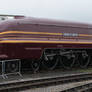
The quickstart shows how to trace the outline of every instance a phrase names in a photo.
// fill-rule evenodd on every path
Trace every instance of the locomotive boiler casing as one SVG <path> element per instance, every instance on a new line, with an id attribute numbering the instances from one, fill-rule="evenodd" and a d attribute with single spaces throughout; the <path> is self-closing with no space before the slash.
<path id="1" fill-rule="evenodd" d="M 37 58 L 35 59 L 41 58 L 42 54 L 44 50 L 44 49 L 51 48 L 57 48 L 66 49 L 64 48 L 70 49 L 68 48 L 75 49 L 90 49 L 92 46 L 92 25 L 88 24 L 77 23 L 69 22 L 65 22 L 50 20 L 43 19 L 29 18 L 25 18 L 21 19 L 17 19 L 4 21 L 0 23 L 0 58 L 3 59 L 24 59 Z M 90 50 L 89 51 L 91 54 Z"/>

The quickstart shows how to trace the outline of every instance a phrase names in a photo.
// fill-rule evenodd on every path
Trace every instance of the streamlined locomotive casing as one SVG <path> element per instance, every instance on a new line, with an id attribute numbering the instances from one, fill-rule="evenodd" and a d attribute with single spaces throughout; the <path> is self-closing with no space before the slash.
<path id="1" fill-rule="evenodd" d="M 87 48 L 91 48 L 92 46 L 92 25 L 88 24 L 75 23 L 69 22 L 64 22 L 45 19 L 28 18 L 24 18 L 22 19 L 17 19 L 4 21 L 0 23 L 0 58 L 3 59 L 24 59 L 35 58 L 37 59 L 41 57 L 44 50 L 44 49 L 51 48 L 69 48 L 73 49 L 78 48 L 86 49 Z"/>

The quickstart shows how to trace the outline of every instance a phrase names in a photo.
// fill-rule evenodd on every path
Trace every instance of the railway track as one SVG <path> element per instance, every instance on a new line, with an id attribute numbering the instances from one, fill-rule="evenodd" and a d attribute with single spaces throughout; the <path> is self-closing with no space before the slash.
<path id="1" fill-rule="evenodd" d="M 76 82 L 87 80 L 88 80 L 92 79 L 92 73 L 82 73 L 78 74 L 72 74 L 68 76 L 69 75 L 65 76 L 59 77 L 61 76 L 57 77 L 47 78 L 39 79 L 31 80 L 29 79 L 25 80 L 21 79 L 20 81 L 16 82 L 12 82 L 0 84 L 0 91 L 5 91 L 6 92 L 8 89 L 9 92 L 15 90 L 19 90 L 17 91 L 24 89 L 26 89 L 30 87 L 30 88 L 34 88 L 35 86 L 35 88 L 45 86 L 49 86 L 53 85 L 62 84 Z M 63 91 L 65 92 L 67 90 Z"/>
<path id="2" fill-rule="evenodd" d="M 86 83 L 83 85 L 74 87 L 66 90 L 60 91 L 61 92 L 92 92 L 92 83 Z"/>

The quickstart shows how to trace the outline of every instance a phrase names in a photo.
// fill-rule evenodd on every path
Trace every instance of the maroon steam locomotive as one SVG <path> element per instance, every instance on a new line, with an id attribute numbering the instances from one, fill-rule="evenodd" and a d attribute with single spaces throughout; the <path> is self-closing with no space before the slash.
<path id="1" fill-rule="evenodd" d="M 73 67 L 76 62 L 80 65 L 79 66 L 83 68 L 88 66 L 90 62 L 92 51 L 92 25 L 90 24 L 86 24 L 69 22 L 65 22 L 53 20 L 43 19 L 27 17 L 24 17 L 24 18 L 8 20 L 0 22 L 0 59 L 3 60 L 11 60 L 18 59 L 22 60 L 22 64 L 25 61 L 29 60 L 31 64 L 32 69 L 36 72 L 39 68 L 41 64 L 42 65 L 47 69 L 54 69 L 57 65 L 59 63 L 65 68 L 69 68 Z"/>

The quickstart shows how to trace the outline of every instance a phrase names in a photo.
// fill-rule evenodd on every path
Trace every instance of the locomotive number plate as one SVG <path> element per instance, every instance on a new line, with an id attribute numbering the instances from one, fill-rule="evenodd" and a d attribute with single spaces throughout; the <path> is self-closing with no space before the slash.
<path id="1" fill-rule="evenodd" d="M 68 37 L 76 37 L 80 35 L 76 33 L 75 33 L 63 33 L 63 36 Z"/>

